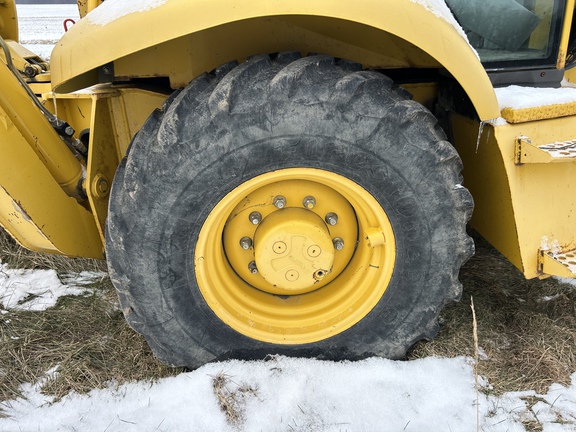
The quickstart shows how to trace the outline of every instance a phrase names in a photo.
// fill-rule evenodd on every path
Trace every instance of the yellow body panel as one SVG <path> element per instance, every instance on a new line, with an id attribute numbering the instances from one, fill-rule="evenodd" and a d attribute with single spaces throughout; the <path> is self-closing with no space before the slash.
<path id="1" fill-rule="evenodd" d="M 77 0 L 77 1 L 79 12 L 80 17 L 84 17 L 87 13 L 99 6 L 103 1 L 104 0 Z"/>
<path id="2" fill-rule="evenodd" d="M 79 256 L 97 258 L 102 258 L 102 245 L 92 214 L 75 199 L 67 195 L 46 167 L 44 161 L 40 159 L 40 155 L 33 150 L 9 117 L 0 110 L 0 190 L 0 225 L 7 229 L 19 243 L 32 250 L 58 253 L 70 256 Z"/>
<path id="3" fill-rule="evenodd" d="M 2 82 L 2 90 L 0 94 L 0 116 L 5 117 L 4 124 L 15 126 L 27 144 L 42 161 L 56 181 L 69 196 L 78 196 L 77 187 L 83 176 L 83 167 L 66 146 L 62 140 L 10 71 L 4 62 L 0 62 L 0 82 Z"/>
<path id="4" fill-rule="evenodd" d="M 44 94 L 46 104 L 61 117 L 67 120 L 78 132 L 85 131 L 89 133 L 89 147 L 86 178 L 84 182 L 84 190 L 87 196 L 100 237 L 99 241 L 104 242 L 104 229 L 108 206 L 108 195 L 118 163 L 123 158 L 132 139 L 153 110 L 160 107 L 166 98 L 167 94 L 130 87 L 113 89 L 108 86 L 98 86 L 85 91 L 60 95 Z M 56 108 L 51 104 L 56 101 Z"/>
<path id="5" fill-rule="evenodd" d="M 453 26 L 421 5 L 408 0 L 364 0 L 357 2 L 342 0 L 281 0 L 270 2 L 251 0 L 242 2 L 242 7 L 225 0 L 169 0 L 141 12 L 135 6 L 131 12 L 114 18 L 106 15 L 106 3 L 75 25 L 61 40 L 52 54 L 53 84 L 58 91 L 67 91 L 96 83 L 98 79 L 98 68 L 114 61 L 115 76 L 168 76 L 174 88 L 183 86 L 195 76 L 228 61 L 263 52 L 293 50 L 321 52 L 357 61 L 368 67 L 380 68 L 397 67 L 444 67 L 458 80 L 470 97 L 481 119 L 485 120 L 499 117 L 498 105 L 491 84 L 474 51 Z M 144 28 L 154 30 L 142 32 Z"/>
<path id="6" fill-rule="evenodd" d="M 124 89 L 106 93 L 101 93 L 93 96 L 94 100 L 91 113 L 90 120 L 93 130 L 90 136 L 89 155 L 89 160 L 86 184 L 86 190 L 102 240 L 104 241 L 105 225 L 108 209 L 108 203 L 109 193 L 117 166 L 123 157 L 132 138 L 141 127 L 151 111 L 159 107 L 165 99 L 165 95 L 134 89 Z"/>
<path id="7" fill-rule="evenodd" d="M 533 145 L 538 145 L 558 141 L 574 140 L 576 133 L 576 116 L 516 124 L 506 124 L 499 126 L 486 125 L 476 146 L 479 129 L 479 123 L 454 114 L 452 122 L 456 146 L 463 160 L 465 185 L 471 192 L 475 201 L 475 210 L 470 224 L 489 241 L 529 278 L 545 276 L 539 266 L 538 257 L 542 243 L 558 241 L 561 251 L 576 250 L 576 195 L 573 190 L 576 177 L 576 159 L 567 160 L 563 163 L 517 163 L 517 142 L 520 137 L 528 137 Z"/>

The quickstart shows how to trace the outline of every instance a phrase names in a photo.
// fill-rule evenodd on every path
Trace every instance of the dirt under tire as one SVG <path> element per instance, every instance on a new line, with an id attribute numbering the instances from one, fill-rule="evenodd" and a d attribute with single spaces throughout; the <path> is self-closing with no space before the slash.
<path id="1" fill-rule="evenodd" d="M 461 160 L 436 124 L 436 118 L 380 73 L 359 70 L 358 65 L 326 56 L 299 57 L 289 52 L 275 56 L 259 55 L 240 65 L 228 65 L 199 77 L 154 113 L 135 137 L 127 158 L 120 164 L 112 189 L 107 227 L 107 260 L 128 323 L 146 338 L 157 357 L 167 363 L 195 368 L 209 361 L 231 358 L 262 358 L 269 354 L 312 356 L 327 359 L 358 359 L 373 355 L 401 359 L 413 342 L 436 335 L 438 314 L 444 304 L 460 297 L 459 268 L 473 254 L 473 243 L 464 230 L 472 210 L 472 197 L 460 184 Z M 269 256 L 284 253 L 287 244 L 297 254 L 281 265 Z"/>

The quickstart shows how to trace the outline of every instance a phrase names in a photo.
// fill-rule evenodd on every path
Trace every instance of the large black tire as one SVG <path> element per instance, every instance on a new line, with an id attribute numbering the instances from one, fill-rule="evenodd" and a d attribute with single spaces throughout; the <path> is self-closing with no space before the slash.
<path id="1" fill-rule="evenodd" d="M 362 71 L 354 64 L 319 55 L 303 58 L 287 53 L 272 57 L 259 55 L 236 67 L 228 66 L 197 78 L 150 117 L 133 142 L 127 158 L 120 164 L 112 189 L 106 241 L 108 266 L 127 320 L 136 331 L 144 335 L 157 357 L 166 363 L 194 368 L 210 361 L 231 358 L 262 358 L 269 353 L 330 359 L 358 359 L 373 355 L 401 359 L 416 340 L 433 338 L 437 331 L 437 316 L 443 305 L 460 297 L 459 267 L 473 254 L 473 243 L 464 230 L 473 206 L 470 194 L 460 184 L 461 160 L 436 123 L 435 117 L 379 72 Z M 351 327 L 311 342 L 291 343 L 266 342 L 240 332 L 223 322 L 199 289 L 194 255 L 200 231 L 215 206 L 237 187 L 258 176 L 290 168 L 314 168 L 336 173 L 367 190 L 389 217 L 396 245 L 392 277 L 376 305 Z M 286 298 L 267 293 L 278 298 L 279 305 Z"/>

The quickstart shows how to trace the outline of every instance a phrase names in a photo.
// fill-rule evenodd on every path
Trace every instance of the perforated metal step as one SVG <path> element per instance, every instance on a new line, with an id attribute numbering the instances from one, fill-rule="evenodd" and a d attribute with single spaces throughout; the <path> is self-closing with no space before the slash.
<path id="1" fill-rule="evenodd" d="M 522 136 L 517 138 L 516 149 L 516 164 L 539 163 L 568 163 L 576 161 L 576 139 L 565 141 L 558 141 L 541 145 L 534 145 L 528 137 Z"/>
<path id="2" fill-rule="evenodd" d="M 548 275 L 570 278 L 576 278 L 576 249 L 559 253 L 549 249 L 540 249 L 539 254 L 540 267 L 543 274 Z"/>

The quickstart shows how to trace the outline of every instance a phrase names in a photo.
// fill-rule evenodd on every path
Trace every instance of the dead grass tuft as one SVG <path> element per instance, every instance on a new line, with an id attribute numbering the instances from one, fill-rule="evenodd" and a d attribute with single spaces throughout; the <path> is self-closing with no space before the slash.
<path id="1" fill-rule="evenodd" d="M 244 421 L 244 404 L 246 396 L 257 396 L 257 390 L 247 385 L 239 385 L 233 382 L 230 376 L 220 371 L 212 380 L 213 388 L 221 409 L 226 416 L 228 423 L 234 426 L 240 426 Z"/>

